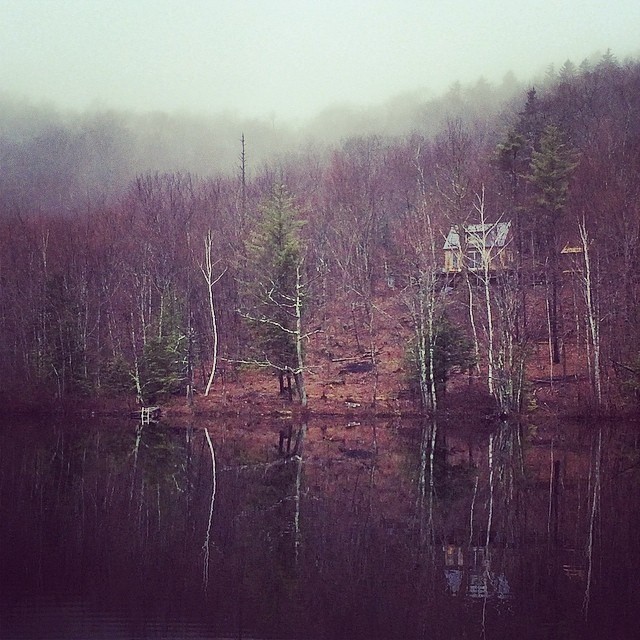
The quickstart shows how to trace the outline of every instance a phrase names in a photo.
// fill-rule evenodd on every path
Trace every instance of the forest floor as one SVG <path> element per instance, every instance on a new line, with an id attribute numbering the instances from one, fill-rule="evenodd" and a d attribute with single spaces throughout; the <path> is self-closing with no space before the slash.
<path id="1" fill-rule="evenodd" d="M 173 416 L 223 414 L 274 416 L 342 416 L 349 422 L 369 418 L 417 417 L 422 414 L 419 400 L 411 394 L 406 353 L 411 334 L 411 322 L 408 312 L 396 295 L 390 292 L 377 298 L 367 312 L 364 306 L 342 305 L 341 309 L 316 320 L 322 330 L 312 335 L 306 350 L 308 369 L 305 374 L 305 385 L 308 401 L 307 408 L 301 407 L 294 393 L 279 394 L 278 376 L 271 370 L 221 361 L 210 395 L 196 394 L 191 405 L 177 398 L 167 404 L 166 411 Z M 548 341 L 542 331 L 540 339 L 529 344 L 530 355 L 527 368 L 524 413 L 539 420 L 588 416 L 590 394 L 585 353 L 569 335 L 564 343 L 561 364 L 550 364 Z M 487 387 L 486 370 L 467 372 L 452 372 L 440 408 L 442 414 L 456 416 L 457 421 L 495 419 L 497 412 Z"/>
<path id="2" fill-rule="evenodd" d="M 306 408 L 300 405 L 295 394 L 279 393 L 278 375 L 272 370 L 220 359 L 215 380 L 208 396 L 203 393 L 204 386 L 199 387 L 190 402 L 182 395 L 161 401 L 163 415 L 177 422 L 216 416 L 263 418 L 339 417 L 344 424 L 358 423 L 364 420 L 421 417 L 420 401 L 411 394 L 406 351 L 412 334 L 409 313 L 396 291 L 385 290 L 377 295 L 372 305 L 355 305 L 345 300 L 313 319 L 312 334 L 306 347 L 305 385 L 308 401 Z M 551 366 L 544 322 L 539 322 L 539 338 L 530 340 L 523 415 L 518 418 L 540 423 L 565 418 L 589 417 L 590 409 L 590 392 L 585 351 L 570 333 L 565 336 L 561 364 Z M 458 424 L 497 420 L 497 410 L 488 390 L 486 370 L 451 373 L 438 413 Z M 94 414 L 114 414 L 139 410 L 132 396 L 81 401 L 74 397 L 63 405 L 65 410 Z M 50 399 L 30 398 L 31 413 L 43 413 L 59 411 L 60 405 Z M 0 405 L 6 411 L 13 399 L 7 398 Z M 208 373 L 203 369 L 199 375 L 204 381 Z M 462 324 L 464 320 L 461 314 L 456 320 Z M 456 301 L 450 306 L 455 313 Z"/>

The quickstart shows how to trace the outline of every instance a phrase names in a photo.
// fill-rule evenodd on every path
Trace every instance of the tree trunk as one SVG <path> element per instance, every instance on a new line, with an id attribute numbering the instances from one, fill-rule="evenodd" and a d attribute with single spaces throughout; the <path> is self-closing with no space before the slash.
<path id="1" fill-rule="evenodd" d="M 211 369 L 204 395 L 208 396 L 213 383 L 217 366 L 218 348 L 218 334 L 216 312 L 213 291 L 213 287 L 222 277 L 226 271 L 226 269 L 221 272 L 217 277 L 213 277 L 212 246 L 212 233 L 210 229 L 204 241 L 205 248 L 204 259 L 204 264 L 199 265 L 207 284 L 209 307 L 213 341 L 213 357 Z"/>

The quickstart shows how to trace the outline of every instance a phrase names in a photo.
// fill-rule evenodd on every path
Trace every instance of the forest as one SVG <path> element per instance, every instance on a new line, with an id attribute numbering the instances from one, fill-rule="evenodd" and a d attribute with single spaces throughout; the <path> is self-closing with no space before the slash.
<path id="1" fill-rule="evenodd" d="M 501 412 L 523 412 L 533 404 L 531 380 L 544 376 L 552 386 L 571 378 L 580 382 L 579 405 L 598 412 L 638 411 L 640 381 L 640 62 L 606 54 L 594 62 L 566 63 L 534 86 L 514 86 L 512 97 L 487 85 L 453 89 L 444 101 L 430 102 L 406 130 L 370 131 L 315 145 L 303 143 L 258 156 L 249 131 L 238 131 L 231 161 L 205 172 L 174 171 L 165 166 L 128 175 L 135 162 L 119 163 L 136 146 L 116 118 L 105 114 L 101 122 L 42 121 L 30 134 L 30 113 L 13 113 L 0 128 L 0 384 L 5 406 L 84 398 L 134 397 L 144 404 L 206 396 L 232 375 L 248 388 L 257 375 L 268 376 L 275 399 L 283 393 L 295 405 L 314 407 L 334 381 L 329 364 L 368 371 L 365 396 L 354 400 L 374 404 L 385 386 L 424 410 L 435 411 L 453 374 L 482 388 Z M 181 153 L 203 145 L 196 129 L 182 139 Z"/>

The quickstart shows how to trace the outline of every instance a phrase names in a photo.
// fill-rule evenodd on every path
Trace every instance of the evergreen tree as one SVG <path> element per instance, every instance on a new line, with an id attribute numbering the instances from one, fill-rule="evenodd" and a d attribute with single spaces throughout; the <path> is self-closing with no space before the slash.
<path id="1" fill-rule="evenodd" d="M 247 254 L 250 264 L 249 270 L 253 277 L 252 282 L 247 283 L 246 304 L 247 310 L 242 313 L 249 322 L 260 353 L 258 360 L 275 368 L 279 373 L 280 391 L 284 393 L 284 379 L 289 379 L 293 374 L 300 401 L 307 402 L 303 385 L 302 344 L 301 319 L 303 299 L 302 267 L 303 255 L 299 234 L 301 226 L 293 199 L 284 186 L 276 186 L 260 208 L 261 218 L 248 248 Z"/>
<path id="2" fill-rule="evenodd" d="M 536 90 L 533 86 L 527 93 L 527 99 L 523 109 L 519 114 L 519 118 L 516 129 L 516 132 L 524 138 L 525 148 L 525 157 L 530 158 L 534 147 L 542 132 L 546 114 L 542 102 L 538 96 Z"/>
<path id="3" fill-rule="evenodd" d="M 560 353 L 558 335 L 558 259 L 558 230 L 559 222 L 567 203 L 570 176 L 577 165 L 575 152 L 565 143 L 563 133 L 555 125 L 547 125 L 542 133 L 538 149 L 533 152 L 531 162 L 529 179 L 534 186 L 536 192 L 535 199 L 539 215 L 536 221 L 538 241 L 547 265 L 547 280 L 551 286 L 549 301 L 549 314 L 553 363 L 560 363 Z"/>
<path id="4" fill-rule="evenodd" d="M 530 179 L 537 189 L 536 201 L 547 217 L 547 221 L 553 224 L 559 215 L 563 212 L 567 201 L 570 177 L 577 164 L 574 151 L 569 148 L 565 142 L 561 131 L 555 125 L 547 125 L 543 131 L 540 140 L 539 149 L 532 153 Z"/>
<path id="5" fill-rule="evenodd" d="M 140 361 L 140 384 L 143 402 L 155 402 L 164 397 L 178 393 L 183 389 L 187 377 L 188 359 L 188 339 L 183 327 L 181 310 L 177 299 L 169 294 L 157 323 L 157 329 L 154 335 L 148 339 L 144 347 L 142 357 Z"/>
<path id="6" fill-rule="evenodd" d="M 444 314 L 434 323 L 431 349 L 426 349 L 419 344 L 418 340 L 413 340 L 408 347 L 408 355 L 410 374 L 409 386 L 424 400 L 424 394 L 420 392 L 421 365 L 420 361 L 421 357 L 427 358 L 423 368 L 432 373 L 438 397 L 446 391 L 446 385 L 453 370 L 466 371 L 475 365 L 475 360 L 473 343 L 460 327 L 452 323 Z M 433 354 L 433 363 L 431 363 L 431 354 Z"/>

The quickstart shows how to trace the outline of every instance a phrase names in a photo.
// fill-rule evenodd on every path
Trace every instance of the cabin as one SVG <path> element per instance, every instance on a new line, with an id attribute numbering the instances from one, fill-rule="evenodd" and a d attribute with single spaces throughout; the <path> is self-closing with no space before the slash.
<path id="1" fill-rule="evenodd" d="M 446 238 L 444 245 L 444 263 L 443 272 L 450 274 L 460 273 L 464 268 L 473 272 L 479 272 L 483 270 L 486 262 L 491 272 L 512 268 L 513 262 L 513 251 L 511 247 L 512 237 L 510 221 L 479 224 L 457 225 L 452 226 Z"/>
<path id="2" fill-rule="evenodd" d="M 579 274 L 582 272 L 583 256 L 583 247 L 575 241 L 567 241 L 560 253 L 562 272 L 565 274 Z"/>

